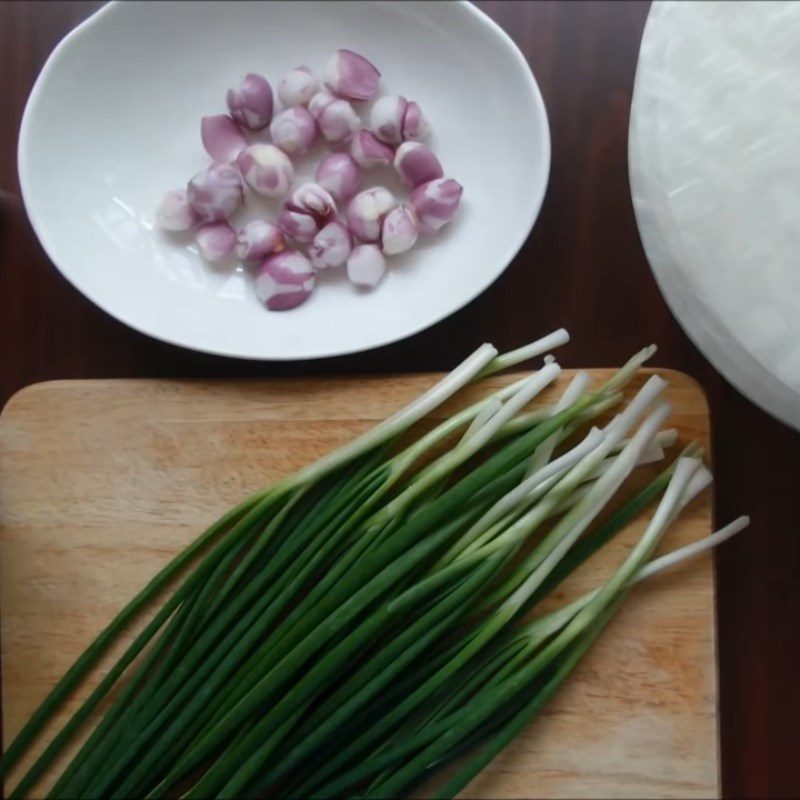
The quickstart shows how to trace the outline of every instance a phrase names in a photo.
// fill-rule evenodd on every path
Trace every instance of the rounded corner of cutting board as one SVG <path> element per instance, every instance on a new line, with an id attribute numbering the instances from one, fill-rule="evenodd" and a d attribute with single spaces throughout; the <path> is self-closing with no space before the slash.
<path id="1" fill-rule="evenodd" d="M 701 384 L 699 380 L 685 372 L 676 369 L 659 367 L 653 367 L 651 371 L 662 376 L 671 384 L 679 385 L 692 396 L 696 397 L 695 402 L 702 403 L 702 411 L 704 415 L 708 416 L 709 412 L 709 407 L 708 394 L 706 388 Z"/>
<path id="2" fill-rule="evenodd" d="M 30 400 L 34 396 L 43 392 L 48 393 L 54 388 L 61 385 L 73 385 L 82 382 L 74 380 L 69 380 L 53 379 L 29 384 L 18 389 L 10 396 L 0 411 L 0 432 L 2 432 L 3 426 L 9 417 L 25 410 L 25 406 Z M 18 408 L 22 405 L 22 409 Z"/>
<path id="3" fill-rule="evenodd" d="M 102 379 L 92 380 L 83 380 L 71 378 L 54 378 L 50 380 L 26 384 L 11 395 L 0 410 L 0 427 L 8 417 L 16 415 L 20 412 L 19 405 L 25 412 L 25 407 L 34 397 L 37 401 L 42 393 L 47 395 L 56 390 L 82 387 L 94 383 L 100 384 L 108 382 Z"/>

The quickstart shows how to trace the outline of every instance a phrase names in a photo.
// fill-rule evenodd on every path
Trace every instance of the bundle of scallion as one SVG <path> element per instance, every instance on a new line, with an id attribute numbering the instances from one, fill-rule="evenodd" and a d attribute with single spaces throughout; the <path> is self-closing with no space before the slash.
<path id="1" fill-rule="evenodd" d="M 656 559 L 655 546 L 682 508 L 711 482 L 696 445 L 691 445 L 649 485 L 598 523 L 598 518 L 639 464 L 661 459 L 675 432 L 659 430 L 671 411 L 659 398 L 666 382 L 653 375 L 610 423 L 583 430 L 622 399 L 622 390 L 654 349 L 639 352 L 604 386 L 590 390 L 588 377 L 580 372 L 552 407 L 526 413 L 527 404 L 558 377 L 561 368 L 548 356 L 543 367 L 471 405 L 416 437 L 414 424 L 469 383 L 546 353 L 569 338 L 561 331 L 503 356 L 486 344 L 420 398 L 344 448 L 242 502 L 179 555 L 132 600 L 60 681 L 9 747 L 2 760 L 3 776 L 25 755 L 51 717 L 115 639 L 167 587 L 176 587 L 115 665 L 33 763 L 9 797 L 26 797 L 112 688 L 115 692 L 88 739 L 55 781 L 50 797 L 399 797 L 455 761 L 458 766 L 436 796 L 453 796 L 506 745 L 553 695 L 635 583 L 728 537 L 748 523 L 743 517 L 709 538 Z M 593 592 L 551 613 L 532 615 L 536 603 L 657 499 L 658 504 L 646 531 L 613 575 Z"/>

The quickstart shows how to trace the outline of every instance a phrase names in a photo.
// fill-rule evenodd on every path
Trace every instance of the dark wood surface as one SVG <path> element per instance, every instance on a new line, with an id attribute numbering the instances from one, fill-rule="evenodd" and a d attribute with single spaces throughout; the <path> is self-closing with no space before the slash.
<path id="1" fill-rule="evenodd" d="M 717 519 L 724 522 L 745 511 L 754 519 L 750 530 L 718 551 L 717 564 L 723 794 L 727 797 L 800 798 L 800 737 L 796 729 L 800 707 L 800 534 L 794 521 L 796 480 L 800 472 L 800 436 L 755 408 L 718 375 L 682 332 L 660 296 L 641 247 L 631 205 L 627 169 L 628 117 L 637 56 L 648 5 L 640 2 L 499 2 L 478 3 L 517 41 L 532 66 L 548 107 L 553 144 L 551 180 L 541 216 L 529 240 L 506 273 L 476 301 L 431 329 L 401 343 L 356 356 L 294 364 L 250 363 L 203 355 L 165 345 L 128 329 L 90 304 L 58 274 L 40 248 L 21 207 L 16 171 L 16 136 L 26 97 L 45 59 L 61 37 L 100 4 L 95 2 L 5 2 L 0 4 L 0 349 L 0 403 L 26 384 L 57 378 L 220 376 L 258 376 L 446 369 L 484 339 L 507 349 L 564 324 L 574 339 L 559 357 L 566 366 L 605 366 L 619 363 L 634 350 L 651 341 L 660 345 L 654 364 L 684 370 L 696 378 L 708 393 L 712 416 Z"/>

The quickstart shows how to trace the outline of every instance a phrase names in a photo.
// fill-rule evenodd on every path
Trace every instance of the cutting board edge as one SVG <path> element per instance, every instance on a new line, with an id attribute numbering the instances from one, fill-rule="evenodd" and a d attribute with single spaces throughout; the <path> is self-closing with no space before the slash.
<path id="1" fill-rule="evenodd" d="M 123 384 L 139 385 L 152 383 L 183 384 L 216 384 L 243 385 L 256 383 L 313 382 L 329 379 L 375 380 L 445 375 L 443 371 L 411 371 L 405 372 L 335 374 L 325 375 L 226 377 L 214 378 L 192 377 L 97 378 L 51 379 L 28 384 L 18 389 L 8 398 L 0 411 L 0 434 L 2 426 L 11 409 L 27 399 L 29 395 L 54 388 L 72 388 L 76 386 L 88 387 Z M 702 400 L 704 414 L 709 420 L 709 435 L 710 431 L 709 401 L 706 390 L 697 379 L 685 372 L 671 368 L 646 365 L 641 369 L 641 373 L 662 375 L 669 383 L 670 375 L 695 390 Z M 591 371 L 614 371 L 617 367 L 563 367 L 564 373 L 569 374 L 582 370 Z M 522 374 L 533 370 L 513 370 L 508 374 Z"/>

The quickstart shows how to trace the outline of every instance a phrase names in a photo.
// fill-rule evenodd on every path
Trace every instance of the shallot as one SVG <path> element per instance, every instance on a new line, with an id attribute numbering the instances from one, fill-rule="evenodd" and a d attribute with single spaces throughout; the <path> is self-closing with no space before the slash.
<path id="1" fill-rule="evenodd" d="M 372 63 L 362 56 L 350 50 L 340 48 L 333 56 L 325 68 L 324 77 L 325 84 L 334 94 L 351 100 L 360 101 L 371 100 L 377 92 L 380 77 L 380 73 Z"/>
<path id="2" fill-rule="evenodd" d="M 260 130 L 269 125 L 272 119 L 274 102 L 272 88 L 266 79 L 259 75 L 250 73 L 245 76 L 237 87 L 228 90 L 226 98 L 230 113 L 234 120 L 244 127 L 250 130 Z"/>
<path id="3" fill-rule="evenodd" d="M 463 188 L 458 182 L 452 179 L 436 179 L 417 187 L 411 194 L 410 203 L 418 218 L 420 231 L 427 233 L 432 233 L 437 231 L 453 218 L 458 208 Z"/>
<path id="4" fill-rule="evenodd" d="M 287 250 L 267 258 L 260 266 L 254 275 L 254 284 L 257 297 L 270 310 L 277 311 L 290 309 L 302 304 L 310 295 L 315 285 L 315 274 L 309 260 L 299 252 Z"/>
<path id="5" fill-rule="evenodd" d="M 311 69 L 304 65 L 291 70 L 281 81 L 278 87 L 278 96 L 282 104 L 286 107 L 299 105 L 306 106 L 319 88 L 319 81 Z"/>
<path id="6" fill-rule="evenodd" d="M 236 163 L 244 179 L 251 188 L 259 194 L 270 197 L 279 197 L 285 194 L 291 185 L 294 175 L 292 163 L 288 156 L 279 148 L 270 144 L 257 143 L 249 146 L 239 154 Z"/>
<path id="7" fill-rule="evenodd" d="M 226 115 L 205 116 L 201 120 L 201 140 L 206 151 L 213 160 L 222 163 L 229 163 L 234 161 L 239 153 L 246 147 L 247 141 L 239 125 L 230 117 Z"/>
<path id="8" fill-rule="evenodd" d="M 165 193 L 156 211 L 155 218 L 156 226 L 165 231 L 178 232 L 191 229 L 197 221 L 197 216 L 188 200 L 186 190 L 172 190 Z"/>
<path id="9" fill-rule="evenodd" d="M 316 184 L 307 183 L 295 190 L 285 205 L 277 223 L 284 234 L 298 242 L 306 243 L 311 241 L 317 233 L 327 222 L 336 211 L 335 201 L 327 191 Z"/>
<path id="10" fill-rule="evenodd" d="M 307 243 L 311 241 L 319 229 L 317 222 L 313 217 L 307 214 L 295 211 L 289 208 L 284 208 L 281 212 L 278 218 L 278 226 L 286 237 L 290 238 L 299 243 Z"/>
<path id="11" fill-rule="evenodd" d="M 399 254 L 408 250 L 415 244 L 418 236 L 418 226 L 416 216 L 412 209 L 406 205 L 400 205 L 389 212 L 383 220 L 381 231 L 381 245 L 383 253 L 387 255 Z"/>
<path id="12" fill-rule="evenodd" d="M 407 186 L 414 188 L 429 181 L 444 177 L 443 169 L 438 159 L 430 148 L 419 142 L 408 141 L 403 143 L 398 147 L 394 159 L 394 165 L 403 183 Z"/>
<path id="13" fill-rule="evenodd" d="M 189 203 L 201 222 L 216 222 L 228 219 L 241 205 L 244 199 L 244 192 L 239 171 L 229 164 L 215 163 L 195 175 L 187 184 L 187 196 Z"/>
<path id="14" fill-rule="evenodd" d="M 325 157 L 318 165 L 315 176 L 317 184 L 325 189 L 338 201 L 348 201 L 357 191 L 361 181 L 361 170 L 353 158 L 348 153 L 332 153 Z"/>
<path id="15" fill-rule="evenodd" d="M 308 109 L 313 118 L 318 122 L 324 108 L 336 99 L 329 91 L 323 89 L 314 94 L 308 104 Z"/>
<path id="16" fill-rule="evenodd" d="M 374 244 L 361 244 L 354 248 L 347 261 L 347 271 L 348 279 L 354 284 L 361 287 L 373 288 L 380 282 L 386 272 L 386 264 L 384 256 L 378 246 Z"/>
<path id="17" fill-rule="evenodd" d="M 336 211 L 336 204 L 332 197 L 325 189 L 314 183 L 305 183 L 293 192 L 290 203 L 294 208 L 316 216 L 323 220 Z"/>
<path id="18" fill-rule="evenodd" d="M 408 100 L 401 96 L 387 95 L 379 99 L 373 106 L 370 117 L 371 127 L 376 136 L 383 141 L 392 144 L 398 144 L 403 141 L 423 139 L 429 137 L 430 129 L 418 103 Z"/>
<path id="19" fill-rule="evenodd" d="M 422 140 L 428 138 L 430 134 L 430 127 L 428 121 L 424 116 L 418 103 L 414 101 L 409 101 L 403 117 L 402 130 L 402 137 L 404 141 L 413 140 Z"/>
<path id="20" fill-rule="evenodd" d="M 347 209 L 347 223 L 354 236 L 365 242 L 376 242 L 380 237 L 382 221 L 385 216 L 397 204 L 393 194 L 383 187 L 376 187 L 360 192 L 350 202 Z"/>
<path id="21" fill-rule="evenodd" d="M 345 263 L 350 255 L 353 246 L 352 237 L 348 228 L 340 221 L 334 220 L 323 227 L 315 236 L 308 249 L 309 258 L 313 266 L 318 269 L 323 269 L 340 266 Z"/>
<path id="22" fill-rule="evenodd" d="M 387 95 L 378 99 L 373 106 L 370 116 L 370 121 L 373 132 L 380 140 L 392 144 L 399 144 L 403 139 L 402 126 L 408 102 L 403 96 Z"/>
<path id="23" fill-rule="evenodd" d="M 309 103 L 309 112 L 316 121 L 323 138 L 330 144 L 335 145 L 345 144 L 351 140 L 356 132 L 361 126 L 361 120 L 350 103 L 343 99 L 337 98 L 324 90 L 316 94 Z"/>
<path id="24" fill-rule="evenodd" d="M 205 225 L 199 228 L 195 235 L 195 242 L 202 257 L 207 261 L 213 263 L 218 263 L 226 260 L 233 254 L 237 239 L 236 234 L 231 226 L 226 222 L 218 222 Z"/>
<path id="25" fill-rule="evenodd" d="M 269 255 L 282 251 L 285 247 L 285 239 L 278 226 L 271 222 L 264 220 L 253 220 L 240 228 L 237 234 L 236 254 L 240 260 L 251 260 L 262 259 Z"/>
<path id="26" fill-rule="evenodd" d="M 391 147 L 377 138 L 373 132 L 367 129 L 362 129 L 354 136 L 351 147 L 351 153 L 353 158 L 361 167 L 368 168 L 392 164 L 395 154 Z"/>
<path id="27" fill-rule="evenodd" d="M 301 106 L 294 106 L 283 111 L 274 118 L 270 126 L 270 133 L 274 144 L 290 155 L 303 155 L 309 151 L 313 145 L 316 137 L 317 129 L 314 119 L 307 109 Z"/>

